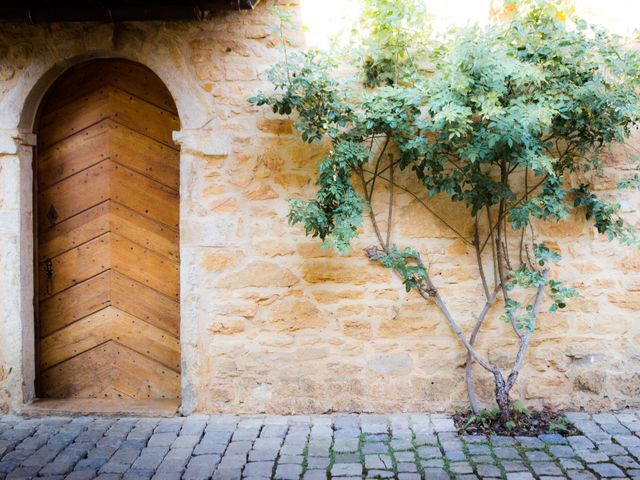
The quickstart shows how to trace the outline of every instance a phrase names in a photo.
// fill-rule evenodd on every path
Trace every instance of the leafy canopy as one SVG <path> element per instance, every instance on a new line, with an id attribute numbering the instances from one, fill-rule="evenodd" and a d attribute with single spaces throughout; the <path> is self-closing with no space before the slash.
<path id="1" fill-rule="evenodd" d="M 334 145 L 329 156 L 321 163 L 317 198 L 311 201 L 294 200 L 290 221 L 303 223 L 308 233 L 319 237 L 344 252 L 362 224 L 363 200 L 350 183 L 352 174 L 372 159 L 366 143 L 373 136 L 387 136 L 400 150 L 399 167 L 412 169 L 430 194 L 444 193 L 470 207 L 473 214 L 504 201 L 513 229 L 525 228 L 533 219 L 557 221 L 566 218 L 574 207 L 585 206 L 587 218 L 594 218 L 599 231 L 629 243 L 638 241 L 630 229 L 619 227 L 615 208 L 600 201 L 587 184 L 573 191 L 565 186 L 564 174 L 601 168 L 599 156 L 605 146 L 626 139 L 639 119 L 638 87 L 640 60 L 637 51 L 620 51 L 619 39 L 577 20 L 573 22 L 558 21 L 558 8 L 547 2 L 523 2 L 511 22 L 457 32 L 453 40 L 436 51 L 427 49 L 423 13 L 416 2 L 378 0 L 367 2 L 362 22 L 369 35 L 364 51 L 359 51 L 363 84 L 379 88 L 354 90 L 354 85 L 334 75 L 337 68 L 328 55 L 311 50 L 273 68 L 269 74 L 278 94 L 256 96 L 252 102 L 271 105 L 275 113 L 298 115 L 297 127 L 305 141 L 314 142 L 328 136 Z M 518 170 L 526 170 L 541 188 L 526 198 L 521 198 L 522 186 L 510 180 Z M 427 74 L 417 66 L 435 61 L 436 75 Z M 622 185 L 637 185 L 637 177 Z"/>
<path id="2" fill-rule="evenodd" d="M 508 236 L 506 226 L 524 239 L 528 229 L 531 249 L 520 242 L 520 265 L 509 263 L 509 250 L 498 243 L 498 271 L 507 260 L 508 270 L 500 280 L 506 296 L 515 286 L 534 287 L 546 282 L 542 266 L 556 260 L 545 245 L 535 243 L 533 221 L 562 221 L 576 209 L 593 221 L 598 232 L 631 245 L 638 245 L 637 233 L 620 216 L 618 203 L 598 197 L 587 182 L 574 189 L 566 182 L 567 174 L 586 175 L 590 170 L 601 171 L 600 155 L 610 144 L 627 139 L 640 119 L 640 54 L 620 48 L 620 39 L 578 20 L 566 21 L 555 2 L 538 0 L 506 3 L 513 15 L 509 21 L 488 26 L 462 29 L 438 43 L 429 38 L 427 18 L 417 0 L 369 0 L 365 5 L 358 41 L 352 52 L 353 63 L 360 66 L 359 85 L 339 75 L 339 67 L 328 54 L 315 51 L 299 53 L 271 70 L 270 75 L 276 94 L 260 94 L 250 101 L 271 107 L 276 113 L 297 115 L 296 128 L 307 143 L 329 138 L 333 147 L 320 165 L 315 198 L 291 200 L 290 223 L 304 225 L 305 231 L 344 254 L 360 231 L 379 172 L 380 156 L 393 149 L 386 171 L 397 168 L 414 173 L 428 195 L 443 194 L 467 207 L 468 214 L 476 219 L 486 211 L 491 221 L 491 235 Z M 401 274 L 407 289 L 424 287 L 426 272 L 412 248 L 402 249 L 382 242 L 382 252 L 374 258 Z M 515 321 L 520 328 L 533 329 L 533 305 L 506 298 L 505 318 Z M 576 292 L 555 281 L 550 283 L 554 311 Z M 637 188 L 637 176 L 621 183 L 620 187 Z M 359 192 L 354 186 L 353 179 L 360 179 L 364 187 Z"/>

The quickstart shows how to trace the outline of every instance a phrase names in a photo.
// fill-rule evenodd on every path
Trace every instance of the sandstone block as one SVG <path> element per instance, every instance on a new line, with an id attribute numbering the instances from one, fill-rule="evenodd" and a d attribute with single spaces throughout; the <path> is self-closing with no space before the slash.
<path id="1" fill-rule="evenodd" d="M 369 320 L 350 319 L 343 322 L 343 333 L 347 336 L 365 340 L 372 338 L 372 328 Z"/>
<path id="2" fill-rule="evenodd" d="M 211 323 L 208 329 L 212 334 L 231 335 L 243 332 L 245 330 L 244 321 L 245 319 L 241 317 L 226 317 Z"/>
<path id="3" fill-rule="evenodd" d="M 271 34 L 267 27 L 259 25 L 250 25 L 245 30 L 245 38 L 250 39 L 264 39 L 266 38 Z"/>
<path id="4" fill-rule="evenodd" d="M 387 355 L 380 355 L 373 358 L 366 363 L 369 369 L 381 374 L 387 374 L 392 373 L 398 375 L 409 373 L 413 367 L 413 362 L 411 358 L 408 354 L 391 354 Z"/>
<path id="5" fill-rule="evenodd" d="M 322 314 L 312 302 L 304 298 L 286 297 L 273 304 L 270 308 L 268 319 L 264 324 L 265 328 L 280 331 L 292 332 L 307 329 L 315 329 L 319 330 L 328 325 L 328 320 L 327 316 Z"/>
<path id="6" fill-rule="evenodd" d="M 281 171 L 285 164 L 285 160 L 282 156 L 283 150 L 278 150 L 271 148 L 269 148 L 259 155 L 256 162 L 255 172 L 257 177 L 262 178 L 269 178 L 273 173 Z"/>
<path id="7" fill-rule="evenodd" d="M 358 262 L 352 259 L 344 259 L 342 258 L 332 259 L 306 260 L 303 265 L 303 278 L 310 283 L 330 282 L 359 285 L 371 283 L 381 283 L 389 280 L 391 273 L 382 267 L 370 265 L 369 263 Z"/>
<path id="8" fill-rule="evenodd" d="M 297 174 L 293 173 L 282 173 L 284 174 L 279 174 L 274 177 L 274 181 L 279 185 L 285 188 L 296 190 L 302 188 L 310 183 L 311 179 L 308 175 Z"/>
<path id="9" fill-rule="evenodd" d="M 244 253 L 239 250 L 216 250 L 210 251 L 203 256 L 202 263 L 203 266 L 207 271 L 212 272 L 218 271 L 238 265 L 244 257 Z"/>
<path id="10" fill-rule="evenodd" d="M 255 68 L 253 65 L 245 63 L 241 63 L 239 64 L 229 64 L 225 65 L 224 69 L 225 73 L 225 80 L 230 81 L 250 81 L 256 79 L 256 73 Z"/>
<path id="11" fill-rule="evenodd" d="M 210 212 L 214 215 L 218 213 L 235 214 L 240 214 L 240 206 L 237 200 L 233 198 L 225 198 L 221 199 L 217 199 L 211 202 L 209 208 Z"/>
<path id="12" fill-rule="evenodd" d="M 425 309 L 423 315 L 416 315 L 403 312 L 401 308 L 399 311 L 387 308 L 377 316 L 381 321 L 377 331 L 377 336 L 381 337 L 394 338 L 399 336 L 414 335 L 427 336 L 435 333 L 442 320 L 438 314 L 429 305 L 425 305 Z M 369 308 L 370 316 L 373 314 L 373 309 Z"/>
<path id="13" fill-rule="evenodd" d="M 278 198 L 279 195 L 273 189 L 269 184 L 265 183 L 256 184 L 249 188 L 246 195 L 248 199 L 253 200 L 265 200 Z"/>
<path id="14" fill-rule="evenodd" d="M 628 309 L 634 311 L 640 311 L 640 291 L 624 291 L 619 293 L 610 295 L 608 297 L 609 302 L 621 308 Z"/>
<path id="15" fill-rule="evenodd" d="M 275 263 L 257 260 L 252 262 L 240 270 L 221 279 L 218 283 L 220 287 L 232 289 L 239 289 L 249 287 L 261 287 L 265 288 L 280 287 L 289 287 L 298 283 L 299 278 L 290 270 Z"/>
<path id="16" fill-rule="evenodd" d="M 260 119 L 257 124 L 257 128 L 264 133 L 268 133 L 276 135 L 287 135 L 293 133 L 293 125 L 291 120 L 269 119 Z"/>
<path id="17" fill-rule="evenodd" d="M 317 302 L 324 304 L 332 304 L 342 300 L 355 300 L 364 298 L 365 294 L 364 289 L 356 290 L 350 289 L 342 286 L 338 288 L 315 289 L 311 290 L 311 293 Z"/>

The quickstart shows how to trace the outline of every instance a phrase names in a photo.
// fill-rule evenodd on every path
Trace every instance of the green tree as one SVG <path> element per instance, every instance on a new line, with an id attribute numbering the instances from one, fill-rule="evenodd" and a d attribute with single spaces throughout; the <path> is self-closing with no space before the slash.
<path id="1" fill-rule="evenodd" d="M 417 1 L 367 0 L 353 56 L 361 67 L 361 85 L 357 88 L 347 79 L 340 78 L 331 56 L 315 51 L 303 52 L 274 67 L 269 74 L 276 93 L 258 95 L 249 101 L 270 107 L 279 114 L 296 114 L 296 126 L 305 142 L 330 139 L 331 151 L 319 166 L 315 199 L 291 199 L 290 224 L 303 224 L 307 234 L 321 239 L 325 245 L 345 254 L 363 224 L 363 215 L 367 214 L 379 242 L 366 251 L 370 259 L 399 274 L 407 291 L 414 290 L 427 302 L 435 302 L 467 352 L 467 387 L 473 411 L 478 411 L 470 368 L 474 361 L 492 375 L 503 425 L 510 420 L 510 392 L 519 376 L 545 295 L 550 298 L 550 311 L 564 308 L 576 291 L 549 274 L 561 256 L 535 237 L 536 222 L 563 222 L 574 212 L 593 220 L 598 232 L 629 245 L 638 245 L 637 232 L 620 217 L 618 204 L 598 197 L 587 182 L 572 190 L 564 179 L 569 173 L 587 177 L 589 170 L 604 174 L 599 159 L 604 149 L 628 138 L 640 119 L 640 57 L 636 51 L 623 51 L 619 39 L 578 19 L 564 22 L 555 3 L 541 0 L 520 1 L 511 20 L 487 27 L 460 30 L 439 43 L 429 38 L 426 18 Z M 413 195 L 430 214 L 429 198 L 440 193 L 463 206 L 476 228 L 472 238 L 467 238 L 441 217 L 435 216 L 475 251 L 479 278 L 486 300 L 469 335 L 464 334 L 434 281 L 420 251 L 409 245 L 397 246 L 391 237 L 394 218 L 393 197 L 397 190 Z M 518 350 L 507 375 L 474 348 L 476 337 L 498 298 L 504 305 L 503 320 L 511 326 Z M 371 202 L 383 183 L 390 188 L 384 229 L 378 221 Z M 424 191 L 414 191 L 403 180 L 416 177 Z M 637 187 L 637 176 L 622 183 L 620 187 Z"/>

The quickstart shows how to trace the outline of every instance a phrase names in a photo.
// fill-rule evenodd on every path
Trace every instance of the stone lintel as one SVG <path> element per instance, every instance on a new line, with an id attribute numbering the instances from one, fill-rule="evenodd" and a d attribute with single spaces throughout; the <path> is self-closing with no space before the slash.
<path id="1" fill-rule="evenodd" d="M 198 155 L 202 155 L 216 157 L 224 157 L 228 156 L 229 150 L 229 139 L 227 135 L 214 130 L 198 129 L 188 129 L 173 132 L 173 140 L 182 147 L 184 151 Z"/>
<path id="2" fill-rule="evenodd" d="M 36 135 L 32 133 L 25 133 L 15 129 L 0 129 L 0 155 L 14 155 L 18 153 L 18 149 L 20 145 L 35 146 L 36 144 Z"/>

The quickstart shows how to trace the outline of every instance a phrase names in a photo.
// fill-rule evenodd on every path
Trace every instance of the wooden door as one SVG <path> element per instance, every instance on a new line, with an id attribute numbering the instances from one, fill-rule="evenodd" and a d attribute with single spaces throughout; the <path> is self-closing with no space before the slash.
<path id="1" fill-rule="evenodd" d="M 179 327 L 179 153 L 172 141 L 172 132 L 180 127 L 177 112 L 171 96 L 158 77 L 145 67 L 128 61 L 110 59 L 87 62 L 69 70 L 51 88 L 40 111 L 36 168 L 37 232 L 37 321 L 38 393 L 41 398 L 179 398 L 180 372 Z"/>

